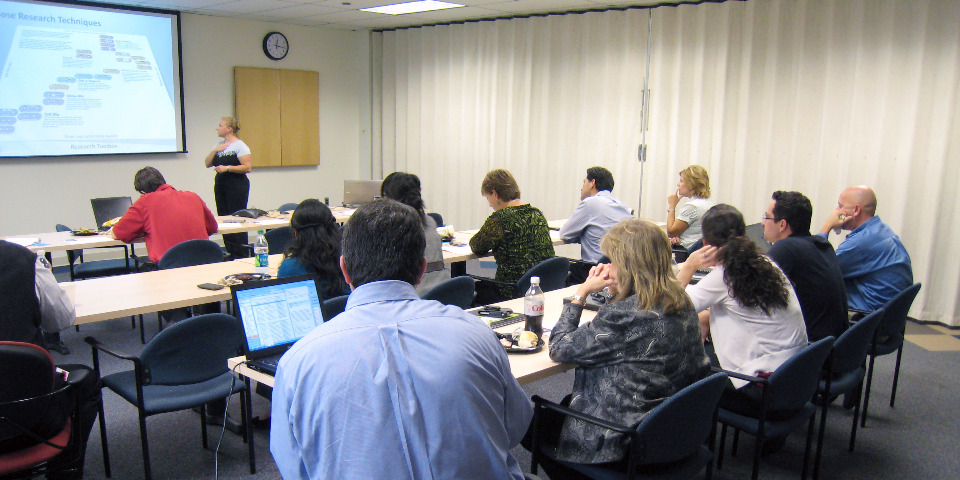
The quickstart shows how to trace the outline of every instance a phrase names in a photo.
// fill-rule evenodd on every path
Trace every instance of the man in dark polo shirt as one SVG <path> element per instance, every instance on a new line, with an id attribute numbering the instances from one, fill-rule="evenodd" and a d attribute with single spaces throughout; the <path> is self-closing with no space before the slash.
<path id="1" fill-rule="evenodd" d="M 807 335 L 811 342 L 830 336 L 839 337 L 847 328 L 847 302 L 843 278 L 834 248 L 824 237 L 809 234 L 812 214 L 812 203 L 800 192 L 776 191 L 762 218 L 765 238 L 773 244 L 767 255 L 777 263 L 794 286 L 807 328 Z"/>

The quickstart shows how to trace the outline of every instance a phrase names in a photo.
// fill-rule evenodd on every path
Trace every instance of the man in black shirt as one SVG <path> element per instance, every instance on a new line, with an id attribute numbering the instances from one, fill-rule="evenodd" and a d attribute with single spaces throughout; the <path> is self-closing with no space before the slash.
<path id="1" fill-rule="evenodd" d="M 812 214 L 811 202 L 800 192 L 776 191 L 762 218 L 765 238 L 773 244 L 767 255 L 777 263 L 794 286 L 807 328 L 808 339 L 812 342 L 831 335 L 837 337 L 848 328 L 846 294 L 842 275 L 834 248 L 824 237 L 809 234 Z"/>

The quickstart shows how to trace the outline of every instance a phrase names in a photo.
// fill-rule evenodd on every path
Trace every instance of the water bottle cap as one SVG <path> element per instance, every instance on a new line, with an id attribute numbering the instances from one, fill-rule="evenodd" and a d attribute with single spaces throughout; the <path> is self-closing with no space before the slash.
<path id="1" fill-rule="evenodd" d="M 538 276 L 534 276 L 530 278 L 530 283 L 533 285 L 539 285 L 540 283 L 540 279 Z"/>

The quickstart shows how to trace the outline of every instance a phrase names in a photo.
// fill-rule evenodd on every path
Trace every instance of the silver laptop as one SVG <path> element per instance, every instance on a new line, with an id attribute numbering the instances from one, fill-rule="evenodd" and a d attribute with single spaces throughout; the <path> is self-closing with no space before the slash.
<path id="1" fill-rule="evenodd" d="M 771 245 L 764 237 L 763 227 L 762 223 L 757 223 L 755 224 L 747 225 L 745 233 L 747 237 L 755 243 L 760 251 L 762 253 L 766 254 L 769 249 L 770 249 Z"/>
<path id="2" fill-rule="evenodd" d="M 358 207 L 381 197 L 381 188 L 382 180 L 344 180 L 344 191 L 343 204 L 347 207 Z"/>

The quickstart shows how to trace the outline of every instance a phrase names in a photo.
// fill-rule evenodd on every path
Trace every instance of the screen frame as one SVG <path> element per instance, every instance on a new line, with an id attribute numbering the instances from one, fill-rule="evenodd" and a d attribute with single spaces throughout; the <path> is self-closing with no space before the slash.
<path id="1" fill-rule="evenodd" d="M 108 152 L 57 154 L 21 155 L 0 156 L 0 163 L 10 160 L 27 159 L 88 158 L 128 156 L 133 155 L 159 155 L 182 154 L 188 153 L 187 146 L 185 105 L 184 96 L 184 86 L 181 11 L 147 7 L 94 2 L 81 0 L 74 1 L 56 0 L 4 0 L 10 3 L 37 4 L 45 4 L 65 8 L 77 8 L 121 13 L 128 12 L 138 12 L 169 16 L 173 23 L 174 28 L 171 37 L 175 39 L 176 45 L 173 45 L 176 58 L 173 64 L 175 68 L 173 74 L 176 78 L 174 82 L 174 108 L 178 109 L 177 146 L 176 150 L 139 152 L 134 151 L 126 152 Z"/>

